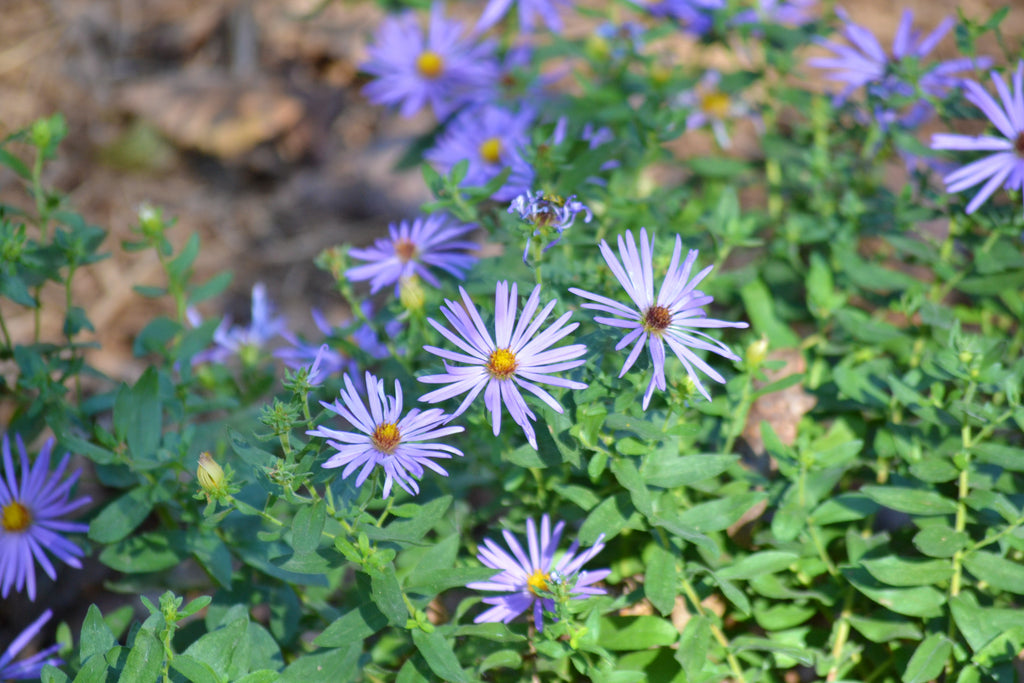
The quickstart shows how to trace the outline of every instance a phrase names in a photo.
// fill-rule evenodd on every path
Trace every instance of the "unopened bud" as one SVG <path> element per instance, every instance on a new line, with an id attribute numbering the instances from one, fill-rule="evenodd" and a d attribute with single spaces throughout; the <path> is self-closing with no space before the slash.
<path id="1" fill-rule="evenodd" d="M 210 455 L 207 451 L 200 454 L 197 472 L 197 477 L 202 488 L 207 494 L 216 495 L 223 493 L 225 489 L 225 478 L 224 471 Z"/>
<path id="2" fill-rule="evenodd" d="M 753 370 L 759 367 L 765 359 L 768 348 L 768 338 L 763 334 L 762 337 L 749 344 L 746 350 L 746 362 L 748 369 Z"/>
<path id="3" fill-rule="evenodd" d="M 415 311 L 423 309 L 425 301 L 425 293 L 419 277 L 414 274 L 409 276 L 401 277 L 399 285 L 399 301 L 406 310 Z"/>

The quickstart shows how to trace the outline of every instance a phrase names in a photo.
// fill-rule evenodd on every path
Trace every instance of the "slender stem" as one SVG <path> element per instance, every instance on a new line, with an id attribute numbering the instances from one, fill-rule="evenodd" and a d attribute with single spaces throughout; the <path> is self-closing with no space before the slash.
<path id="1" fill-rule="evenodd" d="M 853 601 L 854 597 L 853 590 L 848 590 L 845 597 L 843 607 L 836 630 L 836 638 L 831 652 L 832 664 L 827 674 L 826 681 L 830 682 L 838 680 L 840 666 L 842 662 L 842 652 L 850 632 L 850 625 L 849 618 L 852 613 Z"/>
<path id="2" fill-rule="evenodd" d="M 751 397 L 752 393 L 752 380 L 751 373 L 747 372 L 744 376 L 744 381 L 740 400 L 736 410 L 733 414 L 733 420 L 731 421 L 729 433 L 723 450 L 723 454 L 731 454 L 736 441 L 742 432 L 743 428 L 746 424 L 748 415 L 753 402 Z"/>
<path id="3" fill-rule="evenodd" d="M 727 637 L 720 627 L 714 621 L 709 619 L 710 628 L 715 639 L 725 650 L 727 662 L 735 677 L 738 683 L 747 683 L 741 666 L 738 660 L 730 650 L 730 645 Z M 689 599 L 698 615 L 707 618 L 707 614 L 690 582 L 683 573 L 681 577 L 683 588 L 686 595 Z"/>

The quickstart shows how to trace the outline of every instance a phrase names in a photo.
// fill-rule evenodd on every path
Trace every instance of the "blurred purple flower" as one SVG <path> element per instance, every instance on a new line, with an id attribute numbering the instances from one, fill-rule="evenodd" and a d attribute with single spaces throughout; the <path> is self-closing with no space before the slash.
<path id="1" fill-rule="evenodd" d="M 562 32 L 563 25 L 558 13 L 558 6 L 572 8 L 571 0 L 516 0 L 518 5 L 520 30 L 529 34 L 534 29 L 536 16 L 540 17 L 545 23 L 550 31 L 557 33 Z M 479 33 L 485 31 L 502 19 L 511 7 L 513 0 L 489 0 L 474 30 Z"/>
<path id="2" fill-rule="evenodd" d="M 52 610 L 47 609 L 15 638 L 0 657 L 0 680 L 4 681 L 13 680 L 39 680 L 44 666 L 48 665 L 59 666 L 64 662 L 58 657 L 53 656 L 60 648 L 60 644 L 54 644 L 18 662 L 13 661 L 21 650 L 25 648 L 38 633 L 53 614 Z"/>
<path id="3" fill-rule="evenodd" d="M 694 353 L 693 349 L 705 350 L 735 361 L 741 360 L 725 344 L 693 328 L 749 327 L 746 322 L 728 322 L 708 318 L 704 307 L 714 301 L 712 297 L 695 288 L 714 267 L 709 266 L 691 278 L 691 273 L 698 255 L 698 250 L 690 250 L 685 262 L 680 264 L 682 241 L 677 234 L 672 258 L 658 295 L 654 295 L 653 259 L 653 236 L 648 240 L 645 228 L 640 229 L 640 250 L 628 229 L 624 238 L 619 235 L 618 242 L 621 263 L 605 240 L 601 240 L 600 249 L 606 262 L 634 304 L 635 309 L 612 299 L 575 288 L 568 291 L 595 303 L 583 303 L 582 307 L 610 314 L 615 317 L 595 317 L 596 322 L 630 331 L 615 345 L 616 352 L 634 344 L 619 374 L 620 378 L 632 367 L 645 345 L 649 346 L 653 369 L 652 377 L 643 399 L 643 409 L 647 410 L 654 388 L 665 391 L 665 344 L 669 346 L 683 365 L 697 389 L 710 401 L 710 395 L 698 377 L 698 370 L 719 383 L 726 382 L 720 374 Z"/>
<path id="4" fill-rule="evenodd" d="M 1000 98 L 1001 105 L 976 82 L 967 81 L 965 85 L 965 98 L 980 109 L 1004 137 L 987 135 L 975 136 L 952 134 L 933 134 L 931 145 L 933 149 L 995 152 L 944 176 L 947 193 L 959 192 L 987 180 L 966 207 L 966 213 L 971 214 L 1002 185 L 1006 189 L 1024 190 L 1024 60 L 1020 60 L 1013 76 L 1013 90 L 1012 95 L 1003 78 L 993 71 L 991 79 Z"/>
<path id="5" fill-rule="evenodd" d="M 446 477 L 447 472 L 431 458 L 449 458 L 453 455 L 464 456 L 460 450 L 449 445 L 427 442 L 464 431 L 462 426 L 444 426 L 452 417 L 435 408 L 422 411 L 414 408 L 402 417 L 403 397 L 400 383 L 395 380 L 395 397 L 385 395 L 384 382 L 367 371 L 365 378 L 369 402 L 369 411 L 349 376 L 344 376 L 345 387 L 341 391 L 341 399 L 332 403 L 320 402 L 325 408 L 343 418 L 360 433 L 337 431 L 322 425 L 306 434 L 328 439 L 328 445 L 338 451 L 323 464 L 324 468 L 345 467 L 341 478 L 346 478 L 360 468 L 355 484 L 361 486 L 375 467 L 380 466 L 386 474 L 382 497 L 387 499 L 395 482 L 412 496 L 419 492 L 417 480 L 423 476 L 424 466 Z"/>
<path id="6" fill-rule="evenodd" d="M 961 58 L 939 63 L 922 71 L 919 63 L 932 51 L 955 23 L 952 18 L 946 18 L 926 37 L 913 30 L 913 12 L 908 9 L 904 11 L 894 39 L 891 58 L 878 41 L 866 28 L 855 23 L 841 7 L 835 11 L 845 24 L 843 34 L 852 46 L 820 39 L 819 44 L 835 53 L 834 57 L 812 58 L 808 65 L 834 71 L 826 77 L 847 84 L 845 88 L 833 98 L 837 107 L 862 86 L 875 101 L 874 112 L 877 121 L 884 127 L 897 123 L 903 127 L 914 128 L 931 114 L 932 106 L 927 99 L 918 98 L 906 112 L 891 109 L 888 102 L 895 97 L 913 98 L 918 90 L 932 97 L 943 98 L 951 88 L 962 87 L 966 80 L 953 74 L 975 68 L 986 68 L 992 64 L 989 58 Z"/>
<path id="7" fill-rule="evenodd" d="M 4 434 L 2 448 L 4 477 L 0 482 L 0 579 L 2 586 L 1 596 L 6 599 L 12 587 L 19 592 L 25 588 L 30 600 L 36 600 L 35 562 L 54 581 L 57 577 L 55 568 L 47 555 L 47 551 L 63 562 L 75 568 L 81 568 L 80 558 L 85 554 L 78 546 L 64 538 L 60 533 L 87 533 L 89 524 L 62 521 L 58 518 L 90 502 L 89 496 L 69 500 L 70 491 L 82 472 L 77 471 L 61 482 L 71 454 L 66 453 L 53 473 L 49 471 L 54 440 L 47 439 L 31 467 L 24 444 L 20 436 L 15 437 L 20 456 L 20 483 L 16 478 L 9 436 Z"/>
<path id="8" fill-rule="evenodd" d="M 348 367 L 353 371 L 356 370 L 354 362 L 343 354 L 324 343 L 318 345 L 305 342 L 289 330 L 282 330 L 281 335 L 291 346 L 274 350 L 273 355 L 283 361 L 286 366 L 294 370 L 312 365 L 308 379 L 310 385 L 315 385 L 313 367 L 317 370 L 318 378 L 333 375 Z M 330 336 L 334 330 L 318 309 L 312 309 L 311 313 L 316 326 L 324 336 Z"/>
<path id="9" fill-rule="evenodd" d="M 529 144 L 529 130 L 534 117 L 533 110 L 524 109 L 516 113 L 495 106 L 481 106 L 463 112 L 450 123 L 433 148 L 424 156 L 446 173 L 460 161 L 468 160 L 467 173 L 461 184 L 465 186 L 483 186 L 507 168 L 512 169 L 503 186 L 490 196 L 497 201 L 507 201 L 528 189 L 532 183 L 534 175 L 533 168 L 523 159 L 522 150 Z"/>
<path id="10" fill-rule="evenodd" d="M 699 36 L 705 35 L 712 29 L 714 22 L 714 11 L 724 9 L 726 5 L 726 0 L 660 0 L 659 2 L 649 3 L 642 6 L 655 16 L 669 16 L 678 21 L 685 30 Z"/>
<path id="11" fill-rule="evenodd" d="M 533 608 L 534 625 L 539 632 L 543 630 L 542 611 L 555 612 L 554 600 L 548 597 L 557 581 L 569 584 L 569 597 L 583 599 L 589 596 L 605 594 L 605 590 L 592 586 L 612 573 L 609 569 L 582 572 L 582 567 L 602 550 L 604 534 L 600 535 L 595 545 L 578 555 L 579 541 L 575 539 L 569 549 L 556 562 L 555 557 L 565 524 L 559 521 L 552 533 L 549 515 L 543 514 L 539 536 L 533 518 L 526 521 L 528 555 L 513 534 L 507 530 L 503 531 L 504 540 L 511 554 L 490 539 L 485 539 L 478 551 L 478 560 L 486 566 L 502 572 L 488 580 L 468 583 L 467 587 L 475 590 L 501 592 L 507 594 L 483 598 L 483 602 L 494 607 L 475 617 L 474 622 L 510 622 L 529 608 Z"/>
<path id="12" fill-rule="evenodd" d="M 691 130 L 706 126 L 710 126 L 719 146 L 724 149 L 731 148 L 731 142 L 726 125 L 726 120 L 754 116 L 753 109 L 743 100 L 719 89 L 721 75 L 718 71 L 708 70 L 692 90 L 680 94 L 676 99 L 676 104 L 692 110 L 686 121 L 686 129 Z M 759 124 L 761 119 L 755 118 L 755 124 Z"/>
<path id="13" fill-rule="evenodd" d="M 251 323 L 247 326 L 232 326 L 230 316 L 225 316 L 214 332 L 213 347 L 194 356 L 192 360 L 193 364 L 212 362 L 222 363 L 233 355 L 239 355 L 247 349 L 261 349 L 274 337 L 287 331 L 285 319 L 279 316 L 274 316 L 274 307 L 267 297 L 265 284 L 261 283 L 253 285 L 251 307 Z M 191 307 L 187 312 L 188 320 L 193 327 L 198 327 L 202 321 L 198 312 Z"/>
<path id="14" fill-rule="evenodd" d="M 477 259 L 466 251 L 476 250 L 478 245 L 469 240 L 458 240 L 477 226 L 454 223 L 446 214 L 433 214 L 428 216 L 416 218 L 411 224 L 404 220 L 397 224 L 389 224 L 390 238 L 377 239 L 372 246 L 351 249 L 349 253 L 353 258 L 370 262 L 350 269 L 345 274 L 352 281 L 371 280 L 371 295 L 393 283 L 397 297 L 401 278 L 417 275 L 436 288 L 440 288 L 440 283 L 428 266 L 436 267 L 461 280 Z"/>
<path id="15" fill-rule="evenodd" d="M 470 296 L 460 287 L 463 304 L 447 300 L 441 310 L 456 332 L 428 318 L 428 323 L 461 351 L 452 351 L 425 345 L 425 350 L 446 360 L 466 364 L 454 366 L 445 362 L 446 373 L 419 377 L 420 382 L 449 385 L 420 397 L 421 402 L 437 403 L 461 394 L 467 394 L 452 417 L 460 415 L 483 390 L 484 403 L 490 413 L 494 436 L 500 433 L 502 404 L 523 430 L 531 446 L 537 449 L 535 432 L 530 422 L 537 419 L 524 400 L 520 388 L 529 391 L 558 413 L 564 412 L 560 404 L 536 383 L 573 389 L 586 389 L 586 384 L 551 375 L 583 365 L 585 360 L 576 360 L 587 351 L 583 344 L 575 344 L 553 349 L 549 347 L 573 331 L 579 323 L 566 324 L 572 313 L 565 313 L 541 333 L 537 334 L 557 302 L 553 299 L 538 313 L 540 286 L 534 287 L 516 324 L 518 304 L 517 284 L 499 281 L 495 293 L 495 337 L 491 336 Z"/>
<path id="16" fill-rule="evenodd" d="M 362 65 L 363 69 L 377 77 L 364 87 L 364 93 L 373 103 L 398 107 L 403 116 L 410 117 L 429 102 L 438 118 L 443 119 L 465 104 L 491 100 L 499 71 L 491 41 L 476 42 L 464 36 L 461 22 L 444 19 L 444 5 L 437 1 L 431 8 L 429 33 L 424 36 L 416 16 L 410 12 L 386 19 L 381 27 L 374 44 L 368 49 L 370 60 Z"/>
<path id="17" fill-rule="evenodd" d="M 732 18 L 731 23 L 735 25 L 762 23 L 771 23 L 794 27 L 806 24 L 813 20 L 812 10 L 817 4 L 817 0 L 757 0 L 757 7 L 744 10 L 739 12 Z"/>
<path id="18" fill-rule="evenodd" d="M 554 231 L 558 234 L 555 239 L 545 244 L 542 251 L 546 252 L 560 241 L 562 232 L 573 224 L 578 214 L 585 213 L 584 222 L 589 223 L 593 217 L 589 208 L 575 199 L 576 195 L 572 195 L 565 199 L 555 195 L 547 195 L 539 189 L 534 196 L 529 190 L 524 194 L 518 196 L 510 203 L 507 213 L 518 213 L 520 219 L 538 227 L 532 232 L 533 237 L 541 237 L 545 231 Z M 528 250 L 532 241 L 532 237 L 527 242 L 523 254 L 523 262 L 527 263 Z"/>

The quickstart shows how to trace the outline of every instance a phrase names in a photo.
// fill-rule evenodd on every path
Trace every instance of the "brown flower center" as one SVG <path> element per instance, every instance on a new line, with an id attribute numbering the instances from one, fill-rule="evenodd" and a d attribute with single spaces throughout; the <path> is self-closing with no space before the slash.
<path id="1" fill-rule="evenodd" d="M 478 150 L 481 157 L 484 161 L 490 164 L 495 164 L 499 163 L 502 150 L 502 143 L 500 138 L 496 137 L 491 137 L 481 143 Z"/>
<path id="2" fill-rule="evenodd" d="M 444 60 L 438 53 L 427 50 L 420 54 L 416 61 L 416 68 L 420 75 L 428 79 L 435 79 L 442 74 L 444 67 Z"/>
<path id="3" fill-rule="evenodd" d="M 659 333 L 668 327 L 672 321 L 672 314 L 666 307 L 659 305 L 654 305 L 648 309 L 643 318 L 643 327 L 649 332 Z"/>
<path id="4" fill-rule="evenodd" d="M 527 579 L 527 589 L 535 596 L 540 597 L 539 593 L 549 591 L 548 581 L 551 575 L 537 568 Z"/>
<path id="5" fill-rule="evenodd" d="M 31 512 L 21 503 L 15 501 L 3 507 L 0 513 L 0 524 L 4 531 L 14 533 L 23 532 L 31 525 L 32 519 Z"/>
<path id="6" fill-rule="evenodd" d="M 497 379 L 507 379 L 513 375 L 518 365 L 515 355 L 510 349 L 497 349 L 490 354 L 486 367 L 489 373 Z"/>
<path id="7" fill-rule="evenodd" d="M 396 425 L 392 423 L 383 423 L 377 426 L 371 438 L 371 442 L 374 447 L 381 452 L 389 455 L 394 453 L 401 441 L 401 435 Z"/>
<path id="8" fill-rule="evenodd" d="M 703 112 L 717 119 L 723 119 L 728 115 L 730 103 L 729 96 L 726 94 L 718 91 L 714 91 L 702 96 L 700 103 L 700 107 Z"/>
<path id="9" fill-rule="evenodd" d="M 1014 149 L 1018 156 L 1024 158 L 1024 131 L 1021 131 L 1018 135 L 1014 143 Z"/>
<path id="10" fill-rule="evenodd" d="M 416 245 L 410 240 L 406 238 L 399 238 L 394 244 L 394 250 L 399 259 L 404 263 L 411 261 L 416 253 Z"/>

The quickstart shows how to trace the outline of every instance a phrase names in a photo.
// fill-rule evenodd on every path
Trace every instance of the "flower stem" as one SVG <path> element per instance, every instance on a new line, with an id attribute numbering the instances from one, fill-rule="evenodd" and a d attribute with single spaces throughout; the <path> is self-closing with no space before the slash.
<path id="1" fill-rule="evenodd" d="M 747 683 L 740 662 L 730 650 L 730 645 L 727 637 L 718 624 L 709 619 L 710 629 L 716 640 L 725 650 L 727 662 L 738 683 Z M 693 605 L 695 610 L 699 616 L 707 618 L 707 613 L 700 601 L 692 585 L 683 573 L 681 577 L 684 592 Z"/>

